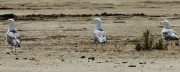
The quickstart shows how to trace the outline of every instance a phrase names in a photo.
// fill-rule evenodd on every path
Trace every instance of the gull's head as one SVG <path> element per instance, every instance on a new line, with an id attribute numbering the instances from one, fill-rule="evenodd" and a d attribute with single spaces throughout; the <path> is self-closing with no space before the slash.
<path id="1" fill-rule="evenodd" d="M 9 25 L 14 25 L 15 22 L 14 19 L 8 19 L 7 21 Z"/>
<path id="2" fill-rule="evenodd" d="M 101 24 L 101 22 L 102 22 L 100 18 L 95 18 L 94 21 L 95 24 Z"/>
<path id="3" fill-rule="evenodd" d="M 12 30 L 16 30 L 14 28 L 14 23 L 15 23 L 14 19 L 8 19 L 7 22 L 9 24 L 8 29 L 8 31 Z"/>
<path id="4" fill-rule="evenodd" d="M 164 28 L 168 29 L 169 28 L 169 24 L 170 24 L 168 20 L 163 20 L 165 21 L 161 21 L 161 24 L 165 25 L 164 26 Z"/>
<path id="5" fill-rule="evenodd" d="M 101 25 L 101 21 L 102 22 L 100 18 L 95 18 L 94 20 L 95 26 L 96 24 L 95 29 L 102 29 Z"/>

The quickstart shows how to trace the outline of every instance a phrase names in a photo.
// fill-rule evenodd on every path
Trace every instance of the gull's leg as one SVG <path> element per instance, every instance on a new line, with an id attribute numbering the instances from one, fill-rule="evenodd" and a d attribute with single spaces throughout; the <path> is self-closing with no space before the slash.
<path id="1" fill-rule="evenodd" d="M 170 41 L 170 46 L 172 51 L 172 41 Z"/>
<path id="2" fill-rule="evenodd" d="M 16 51 L 16 45 L 15 47 L 15 53 Z"/>
<path id="3" fill-rule="evenodd" d="M 179 40 L 177 40 L 178 43 L 177 43 L 179 47 Z"/>
<path id="4" fill-rule="evenodd" d="M 125 44 L 123 40 L 120 44 L 121 46 L 121 50 L 122 50 Z"/>
<path id="5" fill-rule="evenodd" d="M 178 46 L 179 49 L 179 40 L 176 40 L 175 42 L 175 46 Z"/>
<path id="6" fill-rule="evenodd" d="M 166 40 L 164 40 L 165 44 L 165 45 L 168 51 L 168 45 Z"/>
<path id="7" fill-rule="evenodd" d="M 88 46 L 90 47 L 90 50 L 92 50 L 93 44 L 92 42 L 92 45 Z"/>
<path id="8" fill-rule="evenodd" d="M 95 48 L 95 52 L 97 49 L 97 44 L 98 43 L 94 42 L 96 47 Z"/>
<path id="9" fill-rule="evenodd" d="M 178 47 L 179 43 L 178 40 L 175 40 L 175 45 L 177 45 Z"/>
<path id="10" fill-rule="evenodd" d="M 176 41 L 172 41 L 173 49 L 175 49 L 176 43 L 175 45 Z"/>
<path id="11" fill-rule="evenodd" d="M 168 46 L 168 40 L 165 40 L 165 43 L 167 44 L 165 44 L 167 48 L 169 54 L 169 46 L 168 48 L 169 44 Z"/>
<path id="12" fill-rule="evenodd" d="M 166 41 L 167 49 L 169 49 L 169 41 L 168 40 Z"/>
<path id="13" fill-rule="evenodd" d="M 13 52 L 13 48 L 11 44 L 11 47 L 12 51 L 10 52 Z"/>
<path id="14" fill-rule="evenodd" d="M 174 42 L 174 49 L 177 47 L 175 46 L 179 44 L 176 43 L 178 43 L 176 39 Z"/>
<path id="15" fill-rule="evenodd" d="M 94 51 L 96 51 L 97 47 L 97 44 L 94 40 L 93 45 L 95 44 L 95 46 L 96 46 Z"/>
<path id="16" fill-rule="evenodd" d="M 171 50 L 172 48 L 173 50 L 172 41 L 170 41 L 171 46 Z"/>
<path id="17" fill-rule="evenodd" d="M 11 48 L 13 49 L 12 52 L 15 52 L 15 46 Z"/>
<path id="18" fill-rule="evenodd" d="M 179 40 L 177 40 L 177 43 L 179 49 Z"/>
<path id="19" fill-rule="evenodd" d="M 102 52 L 103 50 L 103 43 L 102 45 Z"/>

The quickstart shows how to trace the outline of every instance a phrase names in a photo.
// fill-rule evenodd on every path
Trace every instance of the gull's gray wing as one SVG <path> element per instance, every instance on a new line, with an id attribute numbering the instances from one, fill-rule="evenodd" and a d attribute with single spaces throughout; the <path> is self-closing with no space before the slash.
<path id="1" fill-rule="evenodd" d="M 170 29 L 163 29 L 162 33 L 162 37 L 166 40 L 178 40 L 178 36 L 175 34 L 177 34 L 174 30 Z"/>
<path id="2" fill-rule="evenodd" d="M 107 41 L 107 39 L 106 32 L 102 30 L 95 30 L 93 33 L 93 40 L 96 42 L 104 43 L 104 45 Z"/>
<path id="3" fill-rule="evenodd" d="M 10 44 L 17 47 L 20 47 L 21 42 L 19 34 L 14 30 L 12 30 L 8 32 L 6 36 L 6 41 L 7 39 L 8 44 Z"/>

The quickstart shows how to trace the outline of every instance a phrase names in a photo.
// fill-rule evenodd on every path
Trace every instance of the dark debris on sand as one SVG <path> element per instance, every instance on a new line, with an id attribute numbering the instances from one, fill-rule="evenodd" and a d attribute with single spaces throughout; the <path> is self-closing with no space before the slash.
<path id="1" fill-rule="evenodd" d="M 16 20 L 33 20 L 31 21 L 38 20 L 46 20 L 51 19 L 53 19 L 51 20 L 60 18 L 65 17 L 85 17 L 100 16 L 111 16 L 124 17 L 128 17 L 128 18 L 136 16 L 143 17 L 166 17 L 166 15 L 147 15 L 143 13 L 128 14 L 114 13 L 109 13 L 103 12 L 105 13 L 97 14 L 61 14 L 63 13 L 59 14 L 52 14 L 48 15 L 42 14 L 37 14 L 23 15 L 8 14 L 6 14 L 0 15 L 0 20 L 6 20 L 10 18 L 12 18 Z"/>

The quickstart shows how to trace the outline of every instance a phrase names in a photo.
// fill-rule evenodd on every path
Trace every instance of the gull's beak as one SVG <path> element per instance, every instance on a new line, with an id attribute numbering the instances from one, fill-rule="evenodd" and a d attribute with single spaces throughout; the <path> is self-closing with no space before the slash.
<path id="1" fill-rule="evenodd" d="M 91 19 L 91 24 L 94 24 L 94 19 Z"/>
<path id="2" fill-rule="evenodd" d="M 161 21 L 160 24 L 160 25 L 164 25 L 163 24 L 164 21 Z"/>
<path id="3" fill-rule="evenodd" d="M 3 25 L 6 25 L 8 20 L 6 21 L 7 20 L 3 21 Z"/>

